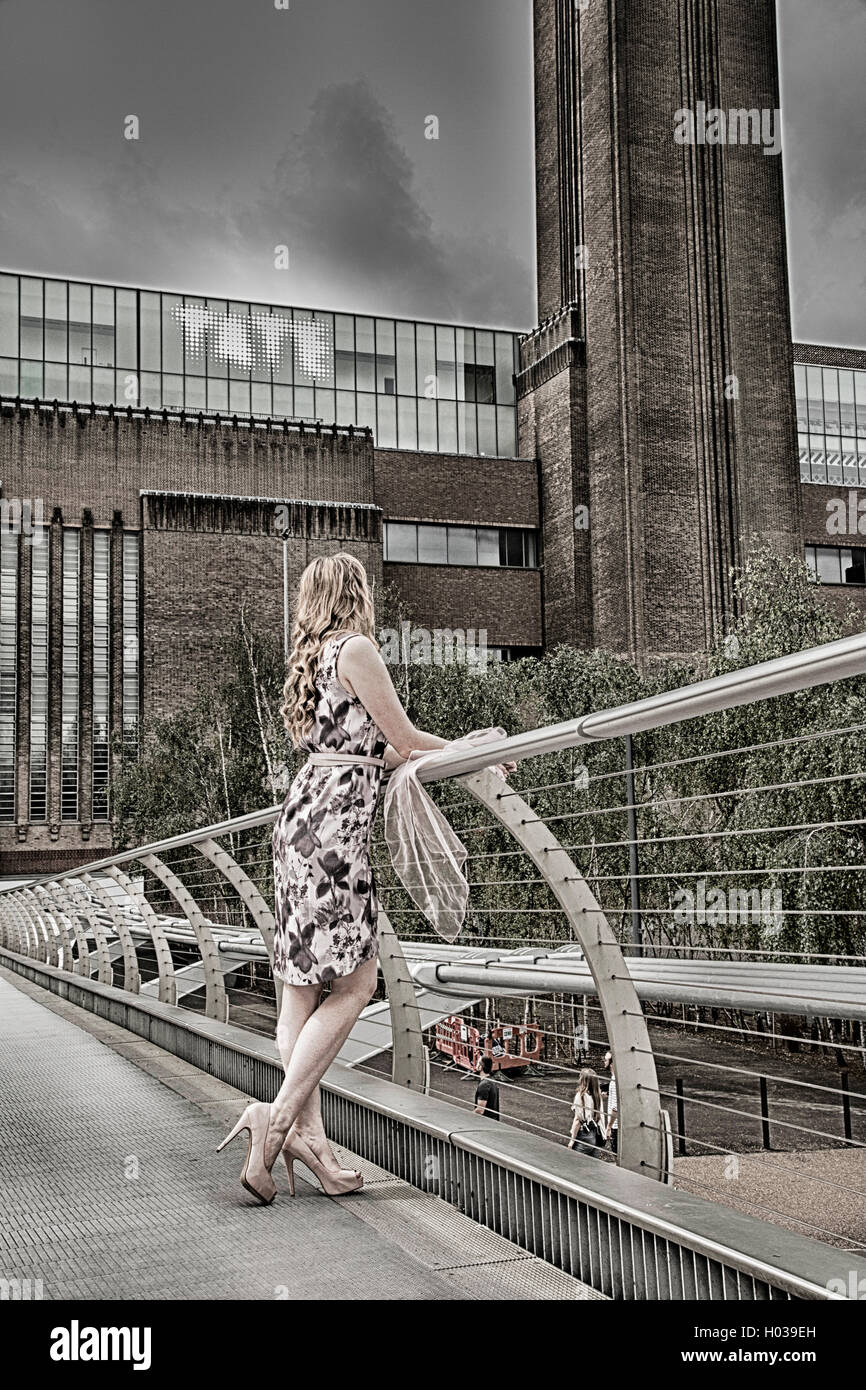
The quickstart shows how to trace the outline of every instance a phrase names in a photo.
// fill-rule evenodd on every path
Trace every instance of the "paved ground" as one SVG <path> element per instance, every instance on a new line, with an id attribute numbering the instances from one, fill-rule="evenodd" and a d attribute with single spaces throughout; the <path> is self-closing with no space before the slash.
<path id="1" fill-rule="evenodd" d="M 866 1256 L 866 1152 L 862 1149 L 834 1149 L 675 1158 L 675 1187 L 751 1214 L 802 1235 Z"/>
<path id="2" fill-rule="evenodd" d="M 317 1299 L 366 1300 L 581 1299 L 598 1295 L 458 1213 L 437 1197 L 423 1193 L 341 1149 L 345 1163 L 365 1170 L 365 1192 L 336 1201 L 324 1197 L 314 1180 L 298 1183 L 298 1198 L 290 1200 L 284 1173 L 276 1178 L 281 1191 L 271 1207 L 262 1207 L 246 1194 L 237 1180 L 243 1158 L 241 1140 L 219 1156 L 214 1149 L 245 1102 L 244 1095 L 139 1038 L 4 971 L 0 970 L 0 1192 L 0 1279 L 41 1280 L 44 1299 Z"/>

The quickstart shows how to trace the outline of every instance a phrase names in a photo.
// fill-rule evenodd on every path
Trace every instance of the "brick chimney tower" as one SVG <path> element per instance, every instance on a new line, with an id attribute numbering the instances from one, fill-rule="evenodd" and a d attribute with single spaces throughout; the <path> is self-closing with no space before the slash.
<path id="1" fill-rule="evenodd" d="M 520 453 L 540 458 L 544 523 L 546 641 L 601 647 L 635 658 L 692 654 L 716 640 L 734 615 L 729 568 L 742 560 L 754 534 L 782 553 L 802 553 L 802 520 L 796 442 L 774 0 L 534 0 L 538 328 L 523 341 L 518 381 Z"/>

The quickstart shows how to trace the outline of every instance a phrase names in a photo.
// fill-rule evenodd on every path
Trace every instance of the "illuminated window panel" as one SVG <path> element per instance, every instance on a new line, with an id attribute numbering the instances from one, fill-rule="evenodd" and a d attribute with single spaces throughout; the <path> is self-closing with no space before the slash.
<path id="1" fill-rule="evenodd" d="M 78 821 L 79 781 L 79 727 L 80 627 L 80 532 L 66 529 L 63 534 L 62 567 L 62 666 L 61 689 L 61 821 Z"/>
<path id="2" fill-rule="evenodd" d="M 124 755 L 134 758 L 138 755 L 140 700 L 139 691 L 139 539 L 137 534 L 128 533 L 123 536 L 123 576 L 122 624 L 123 636 L 122 665 L 122 736 Z"/>
<path id="3" fill-rule="evenodd" d="M 0 532 L 0 823 L 13 823 L 15 819 L 15 774 L 18 652 L 17 635 L 18 561 L 19 536 L 4 527 Z"/>
<path id="4" fill-rule="evenodd" d="M 104 821 L 108 819 L 110 719 L 110 535 L 106 531 L 95 531 L 93 539 L 92 715 L 92 797 L 91 816 L 93 821 Z"/>
<path id="5" fill-rule="evenodd" d="M 46 535 L 42 544 L 31 548 L 31 651 L 29 754 L 29 820 L 34 823 L 47 821 L 48 656 L 49 590 L 49 545 Z"/>

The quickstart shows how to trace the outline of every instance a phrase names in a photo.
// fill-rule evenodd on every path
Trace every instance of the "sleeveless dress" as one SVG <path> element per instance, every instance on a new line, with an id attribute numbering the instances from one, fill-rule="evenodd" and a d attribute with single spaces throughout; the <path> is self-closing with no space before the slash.
<path id="1" fill-rule="evenodd" d="M 370 861 L 370 840 L 381 787 L 383 769 L 369 765 L 303 766 L 291 784 L 273 832 L 275 891 L 274 974 L 290 985 L 324 984 L 349 973 L 378 954 L 377 899 Z M 314 719 L 303 745 L 307 752 L 354 754 L 382 757 L 388 741 L 356 696 L 350 696 L 336 677 L 338 651 L 351 634 L 328 640 L 322 647 L 315 682 L 317 696 Z"/>

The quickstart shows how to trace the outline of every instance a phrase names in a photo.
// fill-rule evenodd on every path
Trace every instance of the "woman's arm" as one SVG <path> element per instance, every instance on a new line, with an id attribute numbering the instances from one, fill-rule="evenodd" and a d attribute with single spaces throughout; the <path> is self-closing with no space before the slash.
<path id="1" fill-rule="evenodd" d="M 399 760 L 406 761 L 415 750 L 427 751 L 444 747 L 447 741 L 439 736 L 418 729 L 408 717 L 400 701 L 387 668 L 381 656 L 370 640 L 359 634 L 345 641 L 339 651 L 337 663 L 337 676 L 348 692 L 358 698 L 386 737 L 391 748 Z"/>

